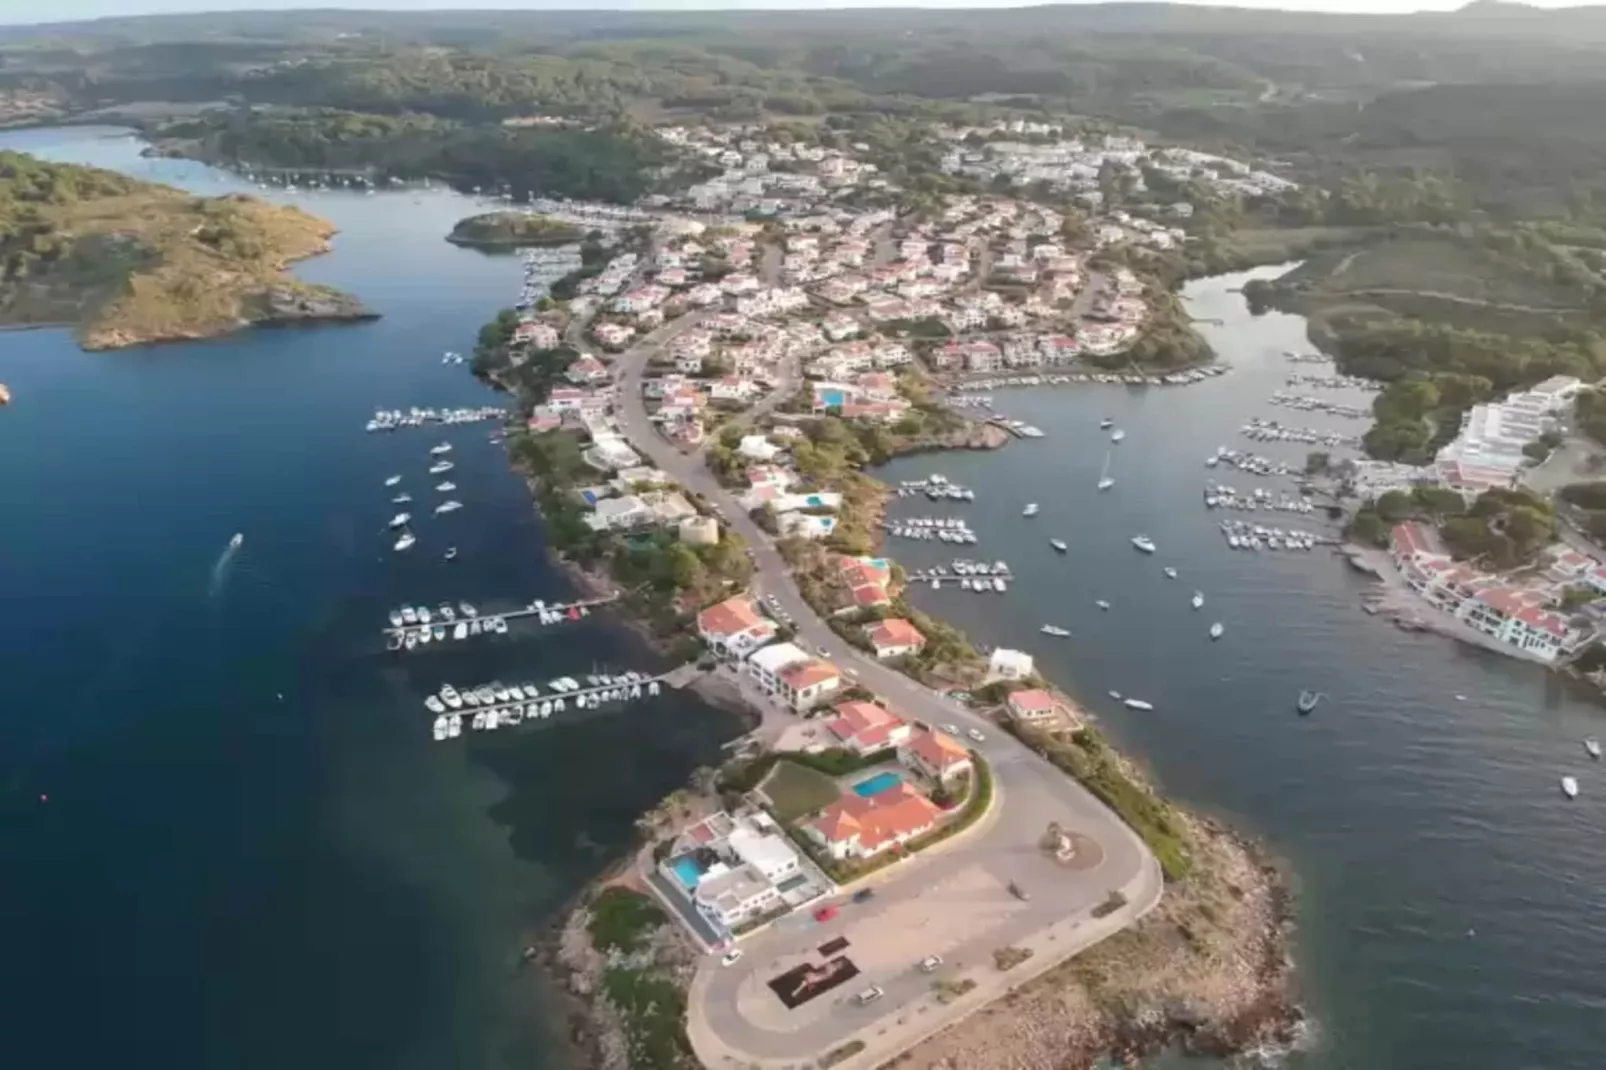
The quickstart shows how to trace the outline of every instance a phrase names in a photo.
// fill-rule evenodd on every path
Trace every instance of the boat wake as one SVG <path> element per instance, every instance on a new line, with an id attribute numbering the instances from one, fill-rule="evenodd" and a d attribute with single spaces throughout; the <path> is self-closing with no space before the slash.
<path id="1" fill-rule="evenodd" d="M 209 599 L 214 599 L 220 595 L 231 573 L 231 567 L 243 547 L 244 535 L 237 532 L 231 539 L 223 552 L 213 566 L 211 571 L 208 592 Z"/>

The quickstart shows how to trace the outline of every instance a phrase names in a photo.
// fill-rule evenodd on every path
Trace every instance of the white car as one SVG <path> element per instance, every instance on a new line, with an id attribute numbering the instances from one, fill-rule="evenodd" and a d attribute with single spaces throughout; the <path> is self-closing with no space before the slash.
<path id="1" fill-rule="evenodd" d="M 946 723 L 940 726 L 943 731 L 951 735 L 958 735 L 960 731 L 957 726 L 951 723 Z"/>
<path id="2" fill-rule="evenodd" d="M 722 966 L 729 966 L 734 964 L 742 958 L 744 952 L 739 948 L 734 948 L 723 956 L 721 960 Z"/>
<path id="3" fill-rule="evenodd" d="M 972 728 L 967 731 L 967 735 L 974 741 L 979 743 L 985 741 L 985 736 L 979 729 Z"/>
<path id="4" fill-rule="evenodd" d="M 943 963 L 943 959 L 939 956 L 934 955 L 923 959 L 919 964 L 919 969 L 925 973 L 931 973 L 938 969 Z"/>

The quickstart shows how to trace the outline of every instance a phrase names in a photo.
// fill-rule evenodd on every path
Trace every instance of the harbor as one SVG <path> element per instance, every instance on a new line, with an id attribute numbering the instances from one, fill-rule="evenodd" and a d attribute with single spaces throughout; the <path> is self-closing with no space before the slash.
<path id="1" fill-rule="evenodd" d="M 974 545 L 979 541 L 978 537 L 963 519 L 951 517 L 915 517 L 885 521 L 883 527 L 887 534 L 900 538 Z"/>
<path id="2" fill-rule="evenodd" d="M 902 481 L 897 485 L 897 495 L 901 497 L 923 494 L 931 501 L 947 500 L 952 501 L 974 501 L 976 496 L 973 490 L 950 481 L 942 474 L 933 474 L 923 479 Z"/>
<path id="3" fill-rule="evenodd" d="M 1157 386 L 1180 386 L 1198 383 L 1227 374 L 1231 366 L 1218 363 L 1182 372 L 1164 374 L 1083 372 L 1009 375 L 990 375 L 983 378 L 969 379 L 953 384 L 949 389 L 955 393 L 1011 388 L 1097 384 L 1102 385 Z"/>
<path id="4" fill-rule="evenodd" d="M 519 609 L 484 613 L 469 602 L 442 603 L 433 608 L 425 606 L 405 606 L 389 611 L 390 626 L 382 630 L 389 650 L 409 650 L 436 642 L 461 641 L 477 636 L 509 634 L 509 622 L 535 617 L 544 627 L 587 618 L 592 609 L 615 602 L 620 596 L 616 593 L 607 597 L 551 604 L 538 599 Z"/>
<path id="5" fill-rule="evenodd" d="M 504 419 L 507 415 L 506 409 L 497 405 L 452 408 L 429 408 L 413 407 L 408 409 L 376 410 L 364 428 L 370 433 L 437 425 L 455 425 Z"/>

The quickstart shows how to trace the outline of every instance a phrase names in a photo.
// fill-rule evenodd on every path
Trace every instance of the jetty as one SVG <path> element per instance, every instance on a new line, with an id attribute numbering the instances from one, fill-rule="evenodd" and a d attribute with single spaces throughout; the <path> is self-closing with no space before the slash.
<path id="1" fill-rule="evenodd" d="M 488 634 L 505 634 L 508 622 L 535 617 L 545 626 L 584 619 L 592 609 L 615 602 L 621 596 L 616 592 L 605 597 L 562 603 L 548 603 L 538 600 L 518 609 L 505 611 L 467 612 L 458 612 L 449 604 L 443 604 L 440 610 L 426 610 L 427 616 L 412 607 L 403 607 L 393 612 L 393 621 L 410 611 L 413 619 L 382 628 L 389 649 L 412 649 L 421 644 L 461 640 Z M 453 608 L 450 614 L 440 611 Z"/>
<path id="2" fill-rule="evenodd" d="M 485 731 L 548 718 L 555 713 L 566 713 L 571 703 L 576 710 L 600 709 L 603 705 L 659 696 L 665 686 L 675 690 L 687 685 L 702 672 L 694 661 L 655 675 L 633 671 L 617 675 L 586 675 L 584 683 L 566 676 L 550 681 L 545 693 L 530 683 L 510 687 L 499 682 L 460 689 L 444 686 L 426 699 L 426 708 L 435 715 L 434 735 L 437 742 L 460 737 L 465 726 L 472 731 Z"/>

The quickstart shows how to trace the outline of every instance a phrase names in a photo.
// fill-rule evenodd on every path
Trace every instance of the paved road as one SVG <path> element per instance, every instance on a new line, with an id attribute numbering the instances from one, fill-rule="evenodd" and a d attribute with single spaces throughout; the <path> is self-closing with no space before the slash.
<path id="1" fill-rule="evenodd" d="M 1072 951 L 1132 923 L 1158 903 L 1163 884 L 1157 861 L 1131 830 L 1083 788 L 994 725 L 844 643 L 804 602 L 773 542 L 704 467 L 699 456 L 683 453 L 658 434 L 649 421 L 641 388 L 647 358 L 674 326 L 656 332 L 615 361 L 621 423 L 632 444 L 662 470 L 722 508 L 726 524 L 755 549 L 754 591 L 775 597 L 796 622 L 798 643 L 857 673 L 860 682 L 912 718 L 986 732 L 986 741 L 976 745 L 994 769 L 999 801 L 984 824 L 940 849 L 883 872 L 873 907 L 848 907 L 838 925 L 855 944 L 875 930 L 907 925 L 930 934 L 895 953 L 870 954 L 861 964 L 861 978 L 786 1015 L 764 984 L 776 962 L 794 962 L 825 937 L 809 918 L 794 919 L 744 940 L 744 960 L 726 969 L 710 956 L 697 973 L 687 1028 L 705 1066 L 782 1064 L 821 1054 L 856 1035 L 868 1045 L 843 1070 L 882 1061 Z M 914 962 L 939 946 L 944 957 L 976 971 L 977 992 L 946 1006 L 933 1003 L 930 977 L 911 970 Z M 1089 872 L 1062 867 L 1039 852 L 1036 841 L 1053 819 L 1095 842 L 1103 860 Z M 1030 965 L 1002 975 L 989 963 L 992 948 L 1031 942 L 1037 932 L 1043 947 Z M 1096 923 L 1089 912 L 1118 888 L 1128 904 Z M 864 1008 L 845 1001 L 871 982 L 882 986 L 888 995 Z M 929 908 L 907 912 L 927 887 L 954 888 L 952 904 L 934 895 Z M 1010 879 L 1041 890 L 1028 904 L 1016 901 L 1006 889 Z"/>

